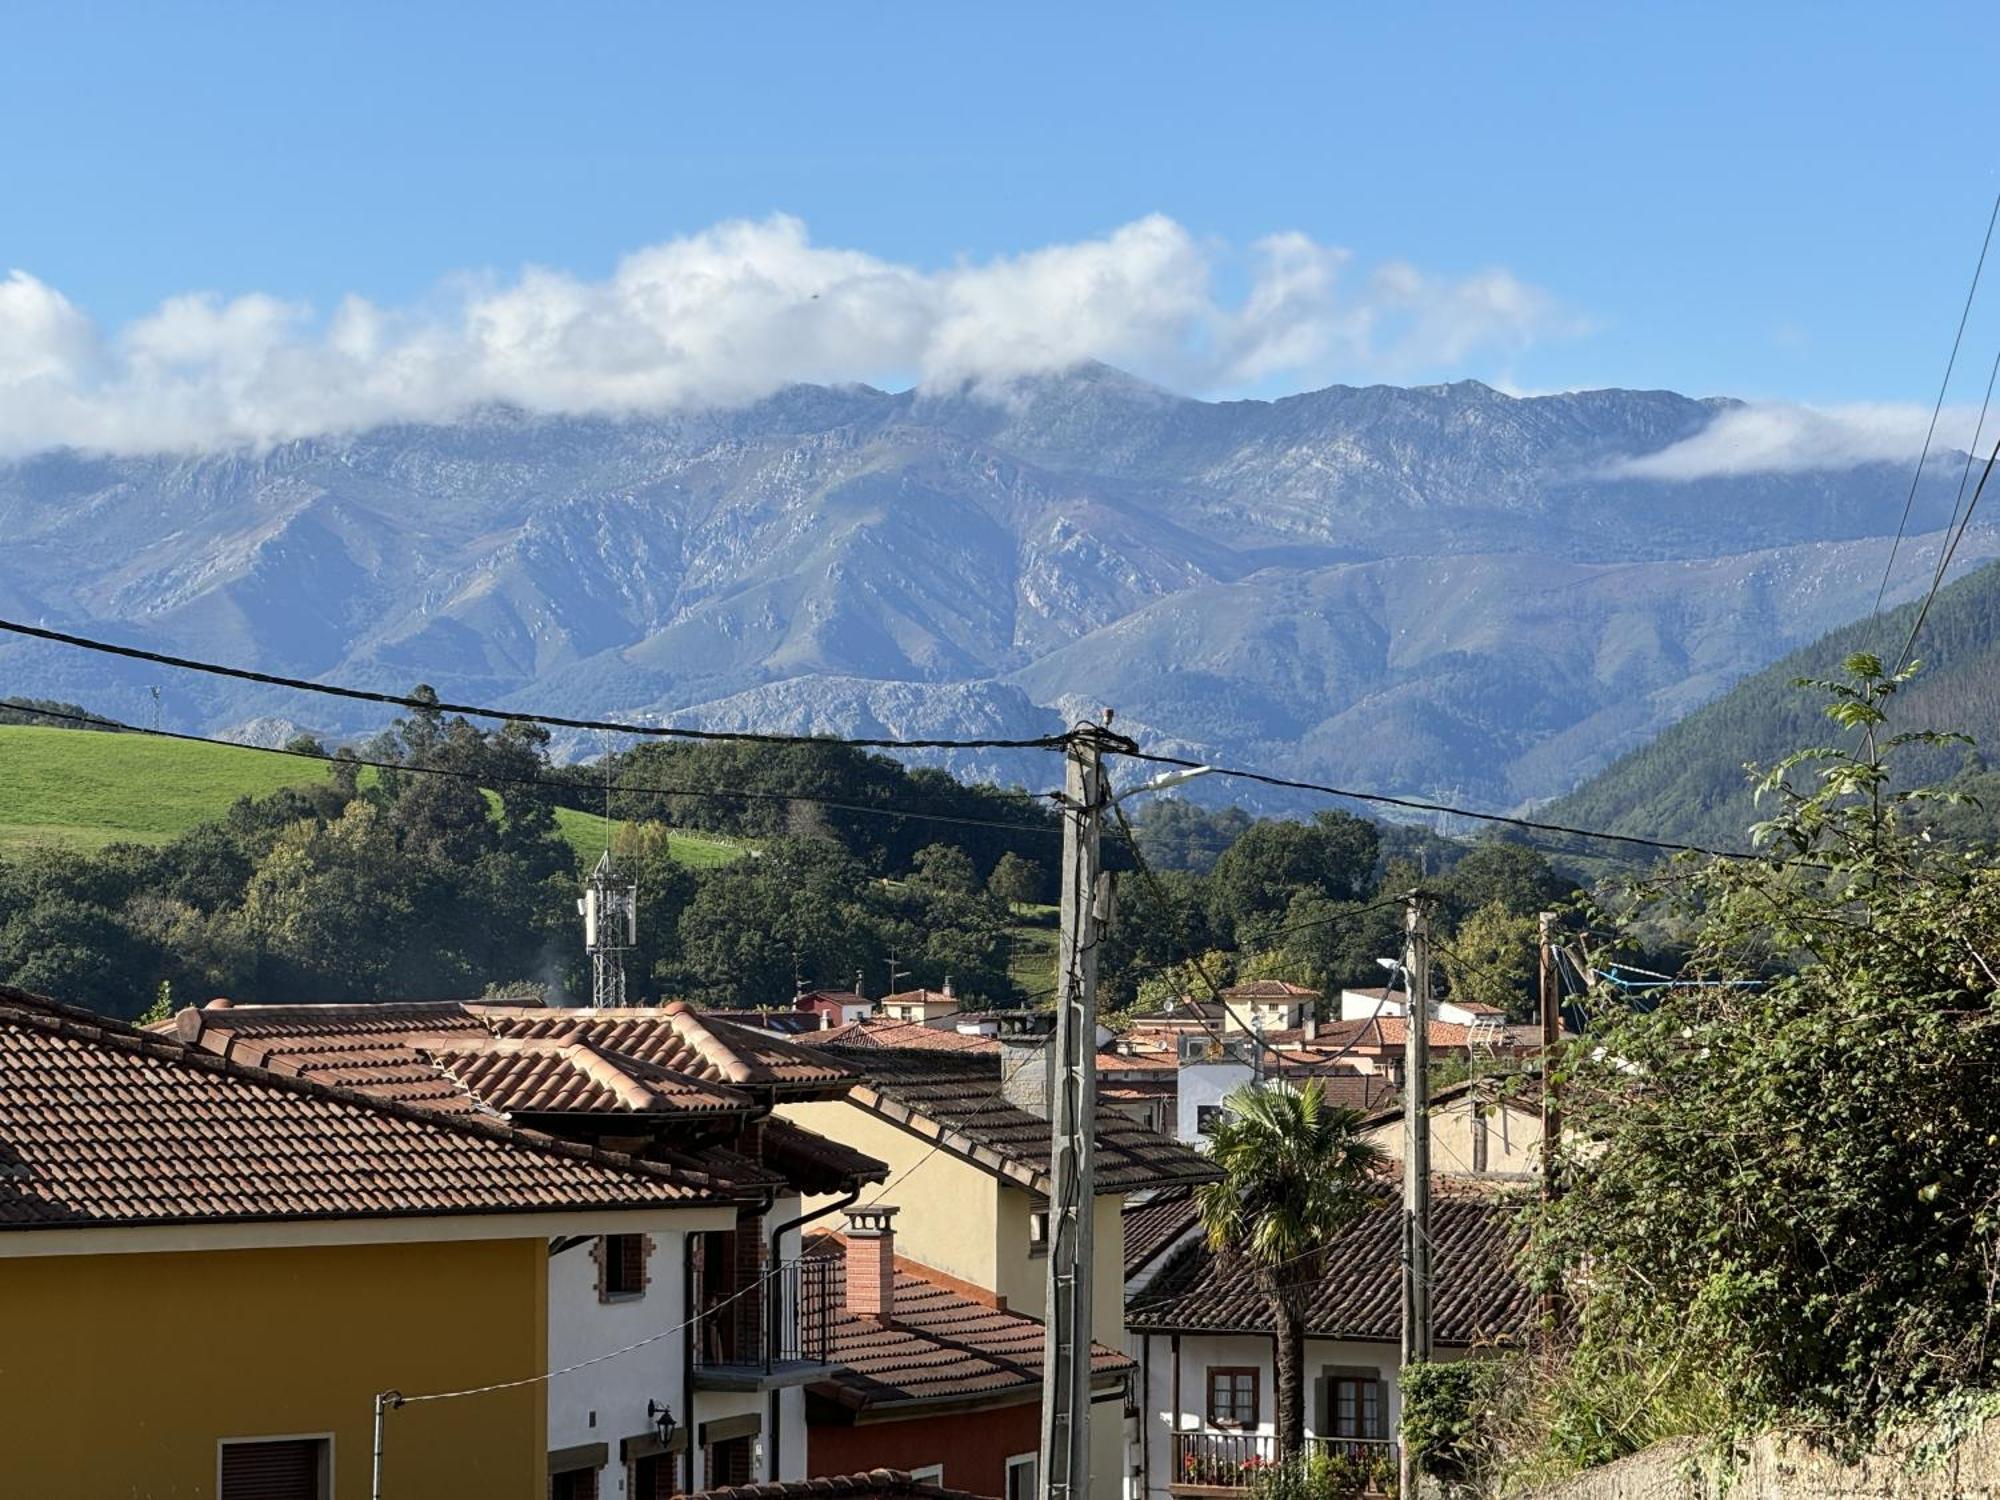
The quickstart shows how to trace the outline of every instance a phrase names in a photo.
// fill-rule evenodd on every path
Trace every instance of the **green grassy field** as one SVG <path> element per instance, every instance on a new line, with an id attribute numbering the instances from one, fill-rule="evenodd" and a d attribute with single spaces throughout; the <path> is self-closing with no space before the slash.
<path id="1" fill-rule="evenodd" d="M 1010 975 L 1026 994 L 1043 996 L 1055 983 L 1057 947 L 1056 906 L 1017 904 L 1013 908 L 1015 922 L 1009 929 L 1011 943 L 1009 965 Z"/>
<path id="2" fill-rule="evenodd" d="M 47 727 L 0 725 L 0 856 L 38 842 L 92 851 L 114 842 L 163 843 L 199 823 L 221 817 L 235 800 L 321 779 L 326 771 L 300 758 L 235 747 Z M 559 808 L 556 814 L 561 833 L 587 861 L 604 847 L 605 819 L 589 813 Z M 724 864 L 742 855 L 741 845 L 676 833 L 670 837 L 673 856 L 693 866 Z"/>

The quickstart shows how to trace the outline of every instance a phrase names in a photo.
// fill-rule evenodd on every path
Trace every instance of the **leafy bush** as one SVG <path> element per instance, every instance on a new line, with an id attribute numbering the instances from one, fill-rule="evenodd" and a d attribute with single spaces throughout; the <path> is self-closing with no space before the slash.
<path id="1" fill-rule="evenodd" d="M 1420 1363 L 1404 1369 L 1400 1377 L 1402 1437 L 1420 1471 L 1453 1487 L 1473 1481 L 1488 1471 L 1494 1457 L 1493 1410 L 1505 1370 L 1496 1360 L 1474 1358 L 1445 1363 Z"/>
<path id="2" fill-rule="evenodd" d="M 1650 1013 L 1610 1009 L 1556 1072 L 1570 1130 L 1560 1150 L 1568 1191 L 1539 1214 L 1530 1260 L 1540 1284 L 1575 1297 L 1567 1397 L 1550 1407 L 1549 1437 L 1593 1462 L 1640 1445 L 1665 1401 L 1683 1418 L 1716 1427 L 1799 1426 L 1853 1444 L 1960 1387 L 1990 1379 L 1999 1345 L 1990 1337 L 2000 1268 L 2000 1058 L 2000 872 L 1987 856 L 1952 852 L 1922 836 L 1919 816 L 1938 794 L 1899 789 L 1888 764 L 1897 749 L 1950 736 L 1888 733 L 1887 705 L 1902 682 L 1866 656 L 1849 660 L 1850 681 L 1826 684 L 1833 718 L 1855 742 L 1801 750 L 1763 776 L 1759 793 L 1778 807 L 1754 832 L 1770 852 L 1760 860 L 1685 862 L 1644 890 L 1643 913 L 1685 935 L 1694 985 L 1666 992 Z"/>

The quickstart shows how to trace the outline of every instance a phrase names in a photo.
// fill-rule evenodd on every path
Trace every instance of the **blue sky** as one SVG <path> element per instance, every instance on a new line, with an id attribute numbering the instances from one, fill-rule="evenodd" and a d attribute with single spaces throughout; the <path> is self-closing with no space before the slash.
<path id="1" fill-rule="evenodd" d="M 0 70 L 0 268 L 23 271 L 104 343 L 178 293 L 263 294 L 326 319 L 347 294 L 417 319 L 539 264 L 586 285 L 613 274 L 623 256 L 734 220 L 794 215 L 812 241 L 922 273 L 1088 242 L 1159 215 L 1198 249 L 1218 306 L 1234 307 L 1258 285 L 1257 240 L 1283 231 L 1350 256 L 1338 284 L 1349 297 L 1386 266 L 1414 267 L 1422 282 L 1396 315 L 1452 322 L 1459 279 L 1498 271 L 1534 305 L 1494 334 L 1454 341 L 1432 326 L 1385 351 L 1347 330 L 1293 363 L 1268 348 L 1203 362 L 1190 384 L 1263 393 L 1331 379 L 1479 377 L 1525 390 L 1615 383 L 1824 402 L 1930 402 L 1999 175 L 1993 60 L 2000 6 L 1602 5 L 1174 6 L 9 6 Z M 2000 322 L 1976 324 L 1979 380 Z M 1231 338 L 1197 316 L 1187 340 Z"/>

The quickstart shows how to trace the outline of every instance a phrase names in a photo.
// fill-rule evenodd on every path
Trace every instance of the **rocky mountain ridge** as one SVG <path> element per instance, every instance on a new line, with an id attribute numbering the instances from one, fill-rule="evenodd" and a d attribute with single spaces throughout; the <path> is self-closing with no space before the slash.
<path id="1" fill-rule="evenodd" d="M 975 736 L 1042 732 L 1099 703 L 1175 750 L 1340 782 L 1502 806 L 1553 795 L 1785 651 L 1868 608 L 1909 476 L 1890 464 L 1679 482 L 1624 477 L 1620 464 L 1696 434 L 1730 403 L 1623 390 L 1516 399 L 1482 386 L 1332 388 L 1268 403 L 1190 401 L 1101 366 L 990 391 L 937 394 L 800 386 L 744 409 L 612 420 L 491 411 L 452 425 L 391 427 L 249 453 L 112 459 L 59 451 L 0 468 L 0 613 L 278 672 L 394 689 L 426 680 L 451 697 L 574 714 L 842 732 Z M 145 719 L 158 683 L 170 724 L 212 730 L 261 716 L 359 729 L 370 721 L 297 694 L 148 671 L 17 640 L 0 646 L 0 684 Z M 1921 490 L 1891 599 L 1920 589 L 1952 493 L 1943 462 Z M 966 756 L 954 769 L 1011 780 L 1047 779 L 1032 759 Z M 1960 566 L 1996 555 L 1995 538 L 1975 532 Z"/>

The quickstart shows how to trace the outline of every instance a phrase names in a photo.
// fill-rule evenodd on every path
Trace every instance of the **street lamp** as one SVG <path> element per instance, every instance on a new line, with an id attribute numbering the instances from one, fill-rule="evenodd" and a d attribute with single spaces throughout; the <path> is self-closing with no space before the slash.
<path id="1" fill-rule="evenodd" d="M 647 1413 L 655 1434 L 663 1449 L 669 1446 L 677 1426 L 676 1420 L 669 1406 L 663 1402 L 656 1402 L 649 1399 Z"/>

